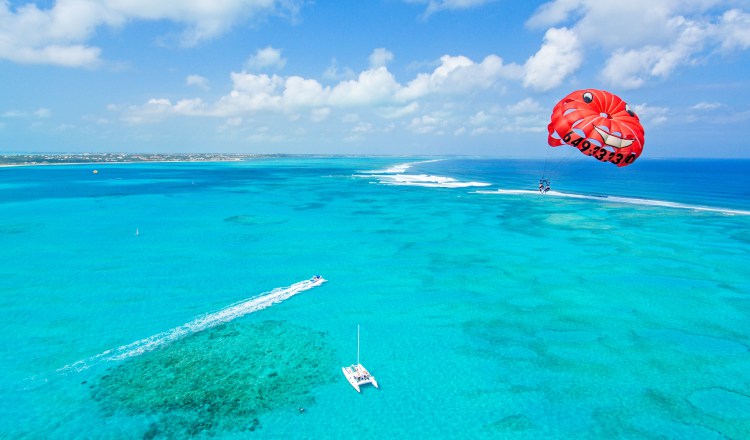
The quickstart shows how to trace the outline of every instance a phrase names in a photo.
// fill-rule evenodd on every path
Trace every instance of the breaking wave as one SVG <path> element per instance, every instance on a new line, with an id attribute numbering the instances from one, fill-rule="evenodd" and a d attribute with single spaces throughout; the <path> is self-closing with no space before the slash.
<path id="1" fill-rule="evenodd" d="M 477 187 L 491 186 L 490 183 L 470 181 L 461 181 L 455 178 L 425 174 L 406 174 L 407 171 L 415 165 L 440 161 L 441 159 L 430 160 L 406 163 L 395 165 L 385 169 L 380 170 L 362 171 L 362 173 L 356 177 L 376 178 L 380 184 L 389 185 L 454 188 Z"/>

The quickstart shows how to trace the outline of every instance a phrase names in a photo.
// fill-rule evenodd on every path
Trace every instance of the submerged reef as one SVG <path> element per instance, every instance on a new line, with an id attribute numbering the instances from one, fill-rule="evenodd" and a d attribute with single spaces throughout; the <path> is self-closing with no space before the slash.
<path id="1" fill-rule="evenodd" d="M 324 334 L 281 321 L 267 321 L 260 323 L 234 322 L 188 336 L 165 347 L 125 361 L 102 377 L 91 387 L 92 396 L 99 404 L 106 417 L 135 417 L 147 421 L 142 434 L 144 439 L 161 438 L 185 438 L 195 436 L 210 436 L 218 432 L 253 430 L 260 428 L 259 416 L 266 412 L 309 406 L 313 402 L 309 392 L 316 386 L 334 380 L 330 366 L 334 363 L 333 350 L 324 343 Z"/>

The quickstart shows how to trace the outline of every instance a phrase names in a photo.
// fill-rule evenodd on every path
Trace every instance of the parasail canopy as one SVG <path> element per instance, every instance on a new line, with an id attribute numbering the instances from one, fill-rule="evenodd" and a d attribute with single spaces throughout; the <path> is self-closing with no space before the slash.
<path id="1" fill-rule="evenodd" d="M 586 89 L 573 92 L 557 103 L 553 110 L 548 128 L 548 144 L 553 147 L 568 145 L 576 148 L 582 153 L 603 162 L 609 162 L 621 167 L 632 164 L 641 154 L 644 146 L 644 130 L 637 115 L 620 97 L 609 92 L 595 89 Z"/>

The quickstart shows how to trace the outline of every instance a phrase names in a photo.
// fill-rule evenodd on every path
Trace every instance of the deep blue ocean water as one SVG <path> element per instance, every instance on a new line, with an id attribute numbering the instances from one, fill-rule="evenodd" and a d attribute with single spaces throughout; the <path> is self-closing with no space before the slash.
<path id="1" fill-rule="evenodd" d="M 17 167 L 0 169 L 0 438 L 58 439 L 185 438 L 399 438 L 536 439 L 543 438 L 750 439 L 750 160 L 642 160 L 624 169 L 584 160 L 559 163 L 508 159 L 356 157 L 286 157 L 222 163 L 159 163 Z M 340 368 L 357 360 L 357 325 L 361 325 L 361 360 L 381 384 L 355 393 Z M 328 281 L 261 310 L 246 299 L 274 296 L 319 273 Z M 542 174 L 552 179 L 552 192 L 542 195 L 534 190 Z"/>

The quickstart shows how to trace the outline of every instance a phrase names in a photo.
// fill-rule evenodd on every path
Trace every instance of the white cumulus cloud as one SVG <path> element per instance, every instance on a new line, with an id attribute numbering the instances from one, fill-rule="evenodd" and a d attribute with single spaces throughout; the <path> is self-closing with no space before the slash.
<path id="1" fill-rule="evenodd" d="M 7 118 L 28 118 L 30 117 L 42 119 L 45 118 L 49 118 L 52 114 L 51 110 L 44 108 L 39 108 L 33 112 L 29 112 L 18 110 L 8 110 L 0 114 L 0 117 Z"/>
<path id="2" fill-rule="evenodd" d="M 361 72 L 356 80 L 350 80 L 344 81 L 338 84 L 331 90 L 330 98 L 332 105 L 341 105 L 345 106 L 354 105 L 363 105 L 381 103 L 385 103 L 389 101 L 393 95 L 400 87 L 392 74 L 388 71 L 386 67 L 381 67 Z"/>
<path id="3" fill-rule="evenodd" d="M 723 50 L 728 52 L 734 50 L 744 50 L 750 48 L 750 13 L 746 13 L 736 9 L 732 9 L 723 14 L 717 28 L 716 32 Z"/>
<path id="4" fill-rule="evenodd" d="M 666 107 L 652 106 L 644 103 L 644 104 L 633 105 L 633 109 L 644 126 L 650 126 L 659 125 L 667 122 L 670 109 Z"/>
<path id="5" fill-rule="evenodd" d="M 544 43 L 537 53 L 530 57 L 524 65 L 525 75 L 523 81 L 524 86 L 541 91 L 550 90 L 560 85 L 568 76 L 579 68 L 582 62 L 583 56 L 580 43 L 576 33 L 566 28 L 551 28 L 545 33 Z"/>
<path id="6" fill-rule="evenodd" d="M 675 38 L 670 44 L 661 46 L 651 45 L 625 51 L 617 49 L 606 62 L 602 71 L 602 76 L 607 83 L 624 88 L 636 88 L 652 77 L 667 78 L 677 68 L 695 63 L 694 55 L 702 50 L 705 41 L 710 34 L 710 28 L 703 24 L 688 20 L 682 17 L 675 17 L 666 26 L 677 30 Z"/>
<path id="7" fill-rule="evenodd" d="M 422 134 L 445 134 L 441 129 L 445 124 L 445 121 L 438 115 L 424 115 L 422 116 L 413 118 L 409 124 L 408 128 L 413 131 Z"/>
<path id="8" fill-rule="evenodd" d="M 324 107 L 320 108 L 314 108 L 311 112 L 310 117 L 313 122 L 320 122 L 327 119 L 330 116 L 331 110 L 329 107 Z"/>
<path id="9" fill-rule="evenodd" d="M 551 29 L 564 24 L 577 39 L 579 44 L 586 49 L 587 67 L 598 70 L 602 79 L 611 86 L 623 88 L 637 88 L 653 78 L 666 79 L 678 69 L 700 64 L 717 52 L 728 52 L 750 49 L 750 15 L 740 8 L 728 9 L 740 3 L 732 0 L 695 0 L 688 2 L 680 0 L 629 0 L 625 2 L 613 2 L 597 0 L 553 0 L 542 4 L 525 24 L 532 29 Z M 566 64 L 556 77 L 562 81 L 575 72 L 581 65 Z M 548 53 L 543 59 L 537 60 L 542 66 L 539 72 L 552 72 L 544 61 L 552 58 L 552 54 Z M 542 77 L 527 79 L 526 85 L 539 84 Z M 548 33 L 542 47 L 535 58 L 550 44 Z M 597 68 L 596 58 L 604 56 L 605 61 Z M 555 45 L 559 49 L 565 49 L 560 45 Z"/>
<path id="10" fill-rule="evenodd" d="M 454 96 L 473 96 L 479 100 L 486 99 L 486 91 L 501 95 L 505 81 L 519 81 L 523 72 L 522 67 L 514 64 L 506 65 L 495 55 L 486 56 L 481 62 L 476 62 L 467 57 L 445 55 L 431 72 L 420 73 L 406 84 L 400 83 L 385 65 L 362 70 L 354 79 L 343 79 L 333 85 L 326 85 L 315 79 L 294 75 L 286 76 L 245 71 L 231 73 L 232 89 L 213 103 L 206 102 L 196 98 L 188 98 L 177 101 L 161 98 L 152 99 L 142 106 L 131 106 L 121 110 L 126 121 L 133 123 L 147 123 L 169 116 L 197 116 L 222 118 L 226 120 L 253 115 L 284 114 L 291 120 L 307 113 L 310 121 L 320 122 L 329 118 L 333 112 L 359 108 L 369 116 L 385 121 L 406 120 L 417 121 L 406 125 L 415 131 L 436 133 L 442 125 L 433 123 L 432 118 L 438 118 L 441 106 L 451 106 Z M 188 82 L 201 84 L 202 80 L 197 75 Z M 376 51 L 382 56 L 389 59 L 391 55 Z M 414 116 L 421 110 L 428 116 Z"/>
<path id="11" fill-rule="evenodd" d="M 248 59 L 245 64 L 245 69 L 252 71 L 260 71 L 268 69 L 273 69 L 278 70 L 283 69 L 286 63 L 286 59 L 281 56 L 281 50 L 268 46 L 262 49 L 258 49 L 255 54 Z"/>
<path id="12" fill-rule="evenodd" d="M 208 79 L 202 76 L 193 74 L 186 77 L 186 84 L 189 86 L 194 86 L 205 90 L 209 90 L 209 83 Z"/>
<path id="13" fill-rule="evenodd" d="M 549 109 L 544 108 L 535 100 L 531 98 L 526 98 L 516 103 L 509 105 L 503 110 L 505 114 L 513 115 L 532 114 L 544 113 L 549 111 Z"/>
<path id="14" fill-rule="evenodd" d="M 664 49 L 654 46 L 648 46 L 638 50 L 635 49 L 626 51 L 622 50 L 615 51 L 606 63 L 602 71 L 602 75 L 608 83 L 615 84 L 625 89 L 634 89 L 642 86 L 651 75 L 653 67 L 661 58 L 665 53 Z"/>
<path id="15" fill-rule="evenodd" d="M 377 48 L 372 53 L 369 58 L 370 67 L 375 68 L 387 66 L 393 59 L 394 57 L 393 53 L 384 48 Z"/>
<path id="16" fill-rule="evenodd" d="M 698 110 L 715 110 L 722 107 L 722 104 L 717 102 L 701 102 L 699 103 L 694 105 L 690 107 L 691 109 Z"/>
<path id="17" fill-rule="evenodd" d="M 404 100 L 417 99 L 432 94 L 452 94 L 475 90 L 482 90 L 491 88 L 505 79 L 511 80 L 520 78 L 522 71 L 521 67 L 515 64 L 504 64 L 500 57 L 493 55 L 489 55 L 480 63 L 476 63 L 467 57 L 463 56 L 453 56 L 445 55 L 440 59 L 441 63 L 432 73 L 421 73 L 405 87 L 398 92 L 397 97 Z"/>
<path id="18" fill-rule="evenodd" d="M 270 14 L 296 14 L 303 0 L 225 0 L 217 1 L 195 0 L 104 0 L 100 1 L 84 0 L 57 0 L 48 8 L 40 8 L 34 2 L 13 8 L 8 0 L 0 2 L 0 58 L 14 62 L 32 64 L 48 64 L 72 67 L 91 67 L 100 63 L 101 49 L 89 44 L 99 27 L 119 28 L 135 21 L 170 21 L 182 26 L 182 32 L 178 39 L 180 44 L 189 46 L 224 33 L 240 22 Z"/>
<path id="19" fill-rule="evenodd" d="M 408 3 L 423 4 L 427 5 L 424 15 L 428 16 L 436 12 L 444 10 L 454 10 L 467 9 L 481 6 L 491 2 L 494 0 L 404 0 Z"/>

